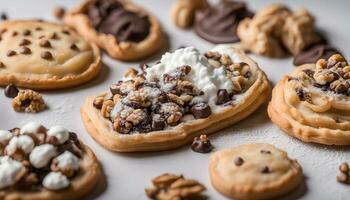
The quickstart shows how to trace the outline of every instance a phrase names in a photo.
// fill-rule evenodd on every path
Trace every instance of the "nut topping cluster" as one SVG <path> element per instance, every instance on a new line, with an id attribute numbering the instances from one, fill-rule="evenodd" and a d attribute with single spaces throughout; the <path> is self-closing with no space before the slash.
<path id="1" fill-rule="evenodd" d="M 57 190 L 65 188 L 69 186 L 69 179 L 74 177 L 79 172 L 79 162 L 82 156 L 82 152 L 81 145 L 76 134 L 60 126 L 54 126 L 48 129 L 41 125 L 34 122 L 30 122 L 21 128 L 15 128 L 11 130 L 0 130 L 0 189 L 4 188 L 8 188 L 16 190 L 26 189 L 28 190 L 44 188 L 51 190 Z"/>
<path id="2" fill-rule="evenodd" d="M 191 179 L 185 179 L 182 175 L 178 176 L 173 174 L 165 173 L 153 179 L 152 182 L 154 186 L 153 188 L 146 188 L 145 191 L 148 197 L 152 199 L 159 200 L 170 199 L 168 200 L 177 199 L 200 199 L 204 196 L 201 193 L 206 189 L 202 184 L 195 180 Z"/>
<path id="3" fill-rule="evenodd" d="M 166 73 L 157 79 L 150 81 L 145 78 L 148 65 L 141 65 L 141 73 L 134 69 L 131 69 L 124 74 L 124 80 L 110 86 L 110 92 L 106 95 L 99 96 L 94 99 L 93 106 L 101 112 L 102 116 L 112 122 L 114 130 L 122 134 L 145 133 L 156 131 L 163 130 L 168 126 L 175 126 L 180 123 L 184 115 L 192 115 L 196 119 L 206 118 L 212 114 L 211 108 L 207 102 L 203 102 L 193 101 L 195 97 L 203 95 L 205 93 L 199 89 L 187 78 L 192 69 L 189 65 L 178 66 L 175 71 L 170 73 Z M 243 92 L 249 79 L 252 75 L 248 64 L 244 63 L 233 63 L 229 56 L 220 54 L 217 52 L 207 52 L 204 56 L 213 67 L 224 67 L 227 76 L 232 82 L 233 90 L 219 89 L 217 93 L 217 105 L 225 104 L 233 100 L 233 96 Z"/>
<path id="4" fill-rule="evenodd" d="M 314 87 L 319 88 L 323 91 L 329 91 L 338 94 L 349 96 L 350 94 L 350 77 L 349 70 L 350 72 L 350 67 L 346 61 L 342 56 L 338 54 L 334 54 L 327 60 L 321 59 L 316 62 L 316 70 L 305 70 L 301 72 L 295 77 L 290 77 L 289 80 L 293 80 L 305 82 L 308 82 L 314 86 Z M 296 88 L 296 92 L 299 97 L 300 101 L 310 100 L 310 96 L 306 90 L 301 87 Z"/>

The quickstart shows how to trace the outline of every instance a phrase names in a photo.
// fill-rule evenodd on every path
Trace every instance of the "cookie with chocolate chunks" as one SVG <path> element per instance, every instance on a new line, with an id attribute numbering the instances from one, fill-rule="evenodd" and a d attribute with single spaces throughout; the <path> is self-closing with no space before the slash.
<path id="1" fill-rule="evenodd" d="M 95 140 L 110 150 L 123 152 L 146 151 L 155 151 L 172 149 L 188 143 L 198 136 L 198 132 L 213 133 L 244 118 L 253 112 L 267 99 L 269 92 L 269 86 L 267 78 L 254 61 L 249 58 L 241 51 L 236 49 L 229 45 L 220 45 L 205 53 L 201 54 L 197 49 L 190 47 L 178 49 L 174 52 L 164 54 L 161 60 L 152 66 L 143 65 L 140 71 L 128 70 L 123 79 L 110 86 L 106 93 L 94 96 L 88 97 L 82 107 L 81 115 L 87 130 Z M 192 146 L 193 150 L 200 152 L 208 152 L 213 148 L 206 137 L 202 136 L 194 140 Z"/>
<path id="2" fill-rule="evenodd" d="M 73 30 L 65 26 L 41 21 L 27 20 L 7 20 L 0 23 L 0 47 L 2 50 L 0 53 L 1 60 L 0 73 L 0 86 L 4 86 L 14 84 L 19 87 L 34 89 L 57 89 L 68 88 L 82 84 L 94 78 L 100 71 L 101 62 L 100 51 L 96 45 L 86 41 Z M 73 43 L 77 47 L 73 49 L 71 47 Z"/>
<path id="3" fill-rule="evenodd" d="M 140 7 L 130 1 L 124 0 L 103 0 L 99 1 L 85 1 L 79 6 L 69 11 L 64 17 L 64 22 L 70 26 L 75 28 L 78 27 L 77 29 L 86 39 L 99 45 L 99 47 L 105 50 L 112 57 L 119 60 L 128 61 L 138 60 L 149 57 L 161 49 L 165 44 L 165 36 L 162 30 L 159 22 L 152 14 Z"/>

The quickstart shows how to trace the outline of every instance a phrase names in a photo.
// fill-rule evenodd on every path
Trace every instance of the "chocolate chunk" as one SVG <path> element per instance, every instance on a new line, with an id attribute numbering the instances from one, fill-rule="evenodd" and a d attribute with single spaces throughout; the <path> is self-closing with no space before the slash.
<path id="1" fill-rule="evenodd" d="M 79 51 L 79 49 L 77 45 L 75 44 L 71 44 L 70 49 L 77 51 Z"/>
<path id="2" fill-rule="evenodd" d="M 120 94 L 121 93 L 120 88 L 117 84 L 113 84 L 110 86 L 110 90 L 113 95 Z"/>
<path id="3" fill-rule="evenodd" d="M 21 47 L 19 52 L 22 54 L 31 54 L 31 50 L 27 47 L 23 46 L 25 47 Z"/>
<path id="4" fill-rule="evenodd" d="M 40 27 L 36 27 L 35 30 L 37 31 L 41 31 L 44 30 Z"/>
<path id="5" fill-rule="evenodd" d="M 213 43 L 231 43 L 240 41 L 237 35 L 237 28 L 240 21 L 247 17 L 252 17 L 253 13 L 247 10 L 246 6 L 244 2 L 231 1 L 225 0 L 221 0 L 217 5 L 209 7 L 206 9 L 198 12 L 196 15 L 194 28 L 196 33 L 201 37 L 206 40 Z"/>
<path id="6" fill-rule="evenodd" d="M 200 103 L 193 105 L 190 110 L 190 111 L 193 115 L 195 119 L 207 118 L 207 117 L 211 115 L 211 111 L 210 106 L 206 103 Z"/>
<path id="7" fill-rule="evenodd" d="M 46 52 L 43 52 L 40 54 L 41 58 L 48 60 L 51 60 L 53 58 L 52 54 L 48 51 L 44 51 Z"/>
<path id="8" fill-rule="evenodd" d="M 7 85 L 4 91 L 5 96 L 9 98 L 14 98 L 18 95 L 19 91 L 19 89 L 13 84 L 9 84 L 11 85 Z"/>
<path id="9" fill-rule="evenodd" d="M 261 169 L 261 173 L 268 174 L 266 173 L 271 173 L 272 172 L 270 168 L 267 166 L 266 166 Z"/>
<path id="10" fill-rule="evenodd" d="M 17 54 L 15 51 L 11 50 L 9 50 L 6 55 L 9 57 L 13 56 Z"/>
<path id="11" fill-rule="evenodd" d="M 63 34 L 70 35 L 70 32 L 67 30 L 63 30 L 62 32 Z"/>
<path id="12" fill-rule="evenodd" d="M 261 150 L 260 152 L 263 154 L 271 154 L 271 151 L 267 150 Z"/>
<path id="13" fill-rule="evenodd" d="M 159 117 L 160 118 L 153 118 L 152 123 L 152 130 L 155 131 L 159 131 L 164 129 L 166 125 L 165 120 L 163 118 Z"/>
<path id="14" fill-rule="evenodd" d="M 47 48 L 51 47 L 51 43 L 47 40 L 41 40 L 39 43 L 40 46 L 43 47 Z"/>
<path id="15" fill-rule="evenodd" d="M 31 33 L 31 31 L 27 29 L 23 31 L 23 35 L 25 36 L 29 36 Z"/>
<path id="16" fill-rule="evenodd" d="M 307 74 L 310 78 L 314 78 L 313 77 L 315 73 L 315 71 L 308 69 L 302 71 Z"/>
<path id="17" fill-rule="evenodd" d="M 8 19 L 7 14 L 3 12 L 2 12 L 0 16 L 1 20 L 5 21 L 6 20 Z"/>
<path id="18" fill-rule="evenodd" d="M 319 44 L 314 46 L 313 46 L 303 51 L 294 57 L 294 58 L 293 62 L 295 66 L 298 66 L 303 64 L 312 63 L 316 63 L 317 61 L 318 60 L 322 58 L 327 60 L 328 58 L 334 54 L 341 54 L 338 50 L 331 46 L 326 44 Z"/>
<path id="19" fill-rule="evenodd" d="M 139 42 L 145 39 L 149 34 L 151 25 L 149 20 L 147 16 L 143 16 L 139 13 L 133 12 L 129 10 L 124 9 L 123 5 L 117 1 L 102 0 L 95 3 L 96 4 L 91 4 L 87 9 L 86 13 L 88 16 L 92 25 L 97 30 L 100 32 L 114 35 L 118 41 L 128 41 Z"/>
<path id="20" fill-rule="evenodd" d="M 51 36 L 51 39 L 57 40 L 60 39 L 57 33 L 53 33 Z"/>
<path id="21" fill-rule="evenodd" d="M 19 46 L 25 46 L 31 44 L 31 42 L 30 41 L 26 39 L 22 39 L 20 43 L 19 42 Z"/>
<path id="22" fill-rule="evenodd" d="M 231 98 L 226 89 L 219 89 L 217 93 L 217 99 L 216 103 L 217 105 L 221 105 L 231 100 Z"/>
<path id="23" fill-rule="evenodd" d="M 296 91 L 296 92 L 298 96 L 301 101 L 308 101 L 310 98 L 309 94 L 306 92 L 301 88 L 297 88 Z"/>
<path id="24" fill-rule="evenodd" d="M 195 137 L 193 142 L 191 146 L 191 149 L 196 152 L 201 153 L 208 153 L 212 151 L 213 147 L 210 141 L 207 137 L 206 135 L 200 135 L 200 137 Z"/>
<path id="25" fill-rule="evenodd" d="M 240 157 L 237 157 L 234 161 L 234 162 L 236 166 L 240 166 L 244 164 L 244 160 Z"/>

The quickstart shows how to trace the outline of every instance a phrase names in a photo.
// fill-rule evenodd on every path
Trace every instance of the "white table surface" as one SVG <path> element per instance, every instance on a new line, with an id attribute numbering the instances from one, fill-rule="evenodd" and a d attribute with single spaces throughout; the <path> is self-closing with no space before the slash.
<path id="1" fill-rule="evenodd" d="M 76 132 L 82 140 L 94 150 L 102 164 L 105 176 L 105 182 L 100 183 L 93 195 L 88 199 L 113 200 L 132 200 L 147 199 L 144 193 L 144 188 L 150 185 L 150 179 L 165 172 L 180 173 L 187 177 L 199 180 L 207 187 L 206 195 L 211 199 L 219 200 L 225 198 L 215 191 L 210 184 L 207 170 L 209 154 L 199 154 L 191 151 L 189 145 L 177 150 L 154 153 L 114 153 L 106 150 L 95 142 L 85 131 L 80 116 L 79 110 L 86 96 L 106 90 L 110 84 L 116 82 L 128 67 L 137 67 L 140 63 L 126 63 L 115 61 L 104 54 L 103 59 L 105 64 L 99 76 L 88 84 L 75 88 L 58 91 L 42 92 L 50 109 L 38 114 L 24 114 L 14 112 L 11 107 L 11 100 L 4 96 L 2 87 L 0 91 L 0 128 L 5 129 L 20 126 L 29 121 L 37 121 L 49 126 L 57 124 L 63 125 Z M 271 123 L 266 112 L 266 104 L 246 119 L 235 125 L 218 132 L 210 137 L 217 150 L 249 142 L 265 142 L 273 144 L 287 151 L 292 158 L 297 158 L 304 170 L 306 185 L 281 199 L 315 199 L 319 200 L 340 199 L 350 199 L 350 186 L 343 185 L 336 182 L 335 178 L 338 172 L 338 165 L 344 161 L 350 161 L 350 148 L 307 144 L 288 136 Z M 349 61 L 350 43 L 350 13 L 348 9 L 350 5 L 350 1 L 306 0 L 293 0 L 288 1 L 280 1 L 290 5 L 293 9 L 304 6 L 309 9 L 317 18 L 317 26 L 325 32 L 330 42 L 340 49 Z M 172 24 L 169 15 L 171 0 L 134 0 L 153 12 L 161 21 L 163 26 L 169 37 L 170 49 L 174 50 L 180 46 L 194 46 L 203 51 L 210 49 L 213 45 L 199 38 L 190 30 L 179 30 Z M 53 21 L 52 8 L 59 4 L 69 8 L 80 2 L 79 0 L 0 0 L 0 11 L 5 11 L 10 19 L 21 18 L 41 18 Z M 284 59 L 270 59 L 252 55 L 267 74 L 270 80 L 274 84 L 285 74 L 293 70 L 292 58 Z M 270 0 L 253 0 L 249 2 L 249 7 L 255 10 L 276 1 Z M 159 55 L 144 62 L 152 63 L 159 59 Z"/>

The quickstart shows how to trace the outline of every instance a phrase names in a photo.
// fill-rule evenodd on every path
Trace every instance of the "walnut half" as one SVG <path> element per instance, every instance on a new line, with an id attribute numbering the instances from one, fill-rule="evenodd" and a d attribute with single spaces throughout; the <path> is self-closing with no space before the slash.
<path id="1" fill-rule="evenodd" d="M 152 199 L 159 200 L 169 200 L 192 199 L 200 199 L 200 197 L 203 197 L 201 193 L 206 189 L 202 184 L 195 180 L 191 179 L 187 179 L 180 175 L 180 176 L 168 173 L 166 173 L 157 177 L 152 180 L 154 187 L 150 188 L 146 188 L 145 191 L 148 197 Z"/>

